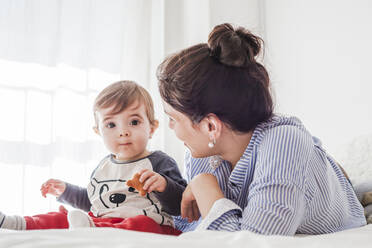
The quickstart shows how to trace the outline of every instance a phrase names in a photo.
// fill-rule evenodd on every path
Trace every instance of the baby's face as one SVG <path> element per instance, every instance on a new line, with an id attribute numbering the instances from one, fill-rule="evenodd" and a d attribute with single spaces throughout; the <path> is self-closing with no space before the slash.
<path id="1" fill-rule="evenodd" d="M 98 123 L 98 132 L 102 137 L 105 145 L 110 152 L 115 155 L 116 159 L 123 161 L 129 161 L 139 159 L 147 155 L 146 147 L 149 139 L 151 138 L 156 127 L 150 124 L 146 112 L 145 104 L 136 101 L 130 105 L 123 111 L 117 114 L 112 114 L 113 106 L 108 108 L 100 109 L 96 112 Z"/>

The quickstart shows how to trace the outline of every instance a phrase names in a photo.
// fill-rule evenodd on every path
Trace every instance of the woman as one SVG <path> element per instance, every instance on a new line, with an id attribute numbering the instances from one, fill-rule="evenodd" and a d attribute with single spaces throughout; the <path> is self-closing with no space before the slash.
<path id="1" fill-rule="evenodd" d="M 223 24 L 215 27 L 209 36 L 208 42 L 190 47 L 166 58 L 158 69 L 159 90 L 163 100 L 164 109 L 169 118 L 169 126 L 189 149 L 186 159 L 186 173 L 189 183 L 183 195 L 181 206 L 182 216 L 190 221 L 202 219 L 189 226 L 185 220 L 178 222 L 177 227 L 184 231 L 194 229 L 197 223 L 199 229 L 236 231 L 245 230 L 268 235 L 320 234 L 329 233 L 362 226 L 366 224 L 363 209 L 353 191 L 352 187 L 333 158 L 329 156 L 321 146 L 320 141 L 312 137 L 297 118 L 290 118 L 273 114 L 273 104 L 267 70 L 255 59 L 261 50 L 262 40 L 242 27 L 234 29 L 230 24 Z"/>

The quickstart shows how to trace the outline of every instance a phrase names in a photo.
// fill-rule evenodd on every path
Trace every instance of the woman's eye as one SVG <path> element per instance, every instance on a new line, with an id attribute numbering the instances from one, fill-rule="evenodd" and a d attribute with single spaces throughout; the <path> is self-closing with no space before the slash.
<path id="1" fill-rule="evenodd" d="M 114 128 L 115 127 L 115 123 L 111 122 L 110 121 L 107 125 L 106 123 L 106 127 L 109 128 Z"/>
<path id="2" fill-rule="evenodd" d="M 139 124 L 140 123 L 139 120 L 132 120 L 130 123 L 131 126 L 135 126 Z"/>

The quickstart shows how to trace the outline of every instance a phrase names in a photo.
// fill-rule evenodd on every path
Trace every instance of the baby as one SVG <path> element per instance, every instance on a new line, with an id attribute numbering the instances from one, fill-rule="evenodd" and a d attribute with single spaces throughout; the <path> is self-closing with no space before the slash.
<path id="1" fill-rule="evenodd" d="M 147 145 L 158 126 L 158 122 L 154 117 L 153 102 L 148 92 L 142 87 L 131 81 L 121 81 L 112 84 L 105 88 L 97 97 L 94 104 L 94 112 L 95 122 L 94 131 L 101 136 L 105 145 L 110 152 L 99 164 L 92 174 L 87 189 L 55 179 L 50 179 L 42 185 L 41 192 L 44 197 L 48 194 L 56 196 L 58 201 L 68 204 L 82 210 L 73 210 L 69 212 L 62 207 L 59 212 L 55 212 L 33 216 L 7 216 L 0 212 L 0 227 L 11 229 L 33 229 L 91 227 L 112 227 L 149 232 L 178 235 L 180 232 L 174 228 L 172 215 L 179 215 L 181 199 L 186 183 L 182 178 L 176 163 L 172 158 L 160 151 L 151 152 L 147 150 Z M 128 186 L 126 182 L 133 178 L 135 174 L 140 174 L 139 179 L 147 193 L 143 196 L 135 188 Z"/>

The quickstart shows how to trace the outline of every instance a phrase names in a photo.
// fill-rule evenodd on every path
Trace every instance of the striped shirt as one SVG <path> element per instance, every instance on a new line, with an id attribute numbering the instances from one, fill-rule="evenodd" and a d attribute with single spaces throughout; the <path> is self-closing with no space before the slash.
<path id="1" fill-rule="evenodd" d="M 190 223 L 180 217 L 175 218 L 175 226 L 184 232 L 199 229 L 232 231 L 245 230 L 267 235 L 324 234 L 362 226 L 366 224 L 363 209 L 356 196 L 351 185 L 333 158 L 328 155 L 322 147 L 319 140 L 311 136 L 299 120 L 294 117 L 285 117 L 276 115 L 268 121 L 260 124 L 254 130 L 251 140 L 244 153 L 233 169 L 230 163 L 223 161 L 215 170 L 210 166 L 211 158 L 194 159 L 187 152 L 185 162 L 185 177 L 189 181 L 200 173 L 209 173 L 215 176 L 225 197 L 216 201 L 204 219 Z"/>

